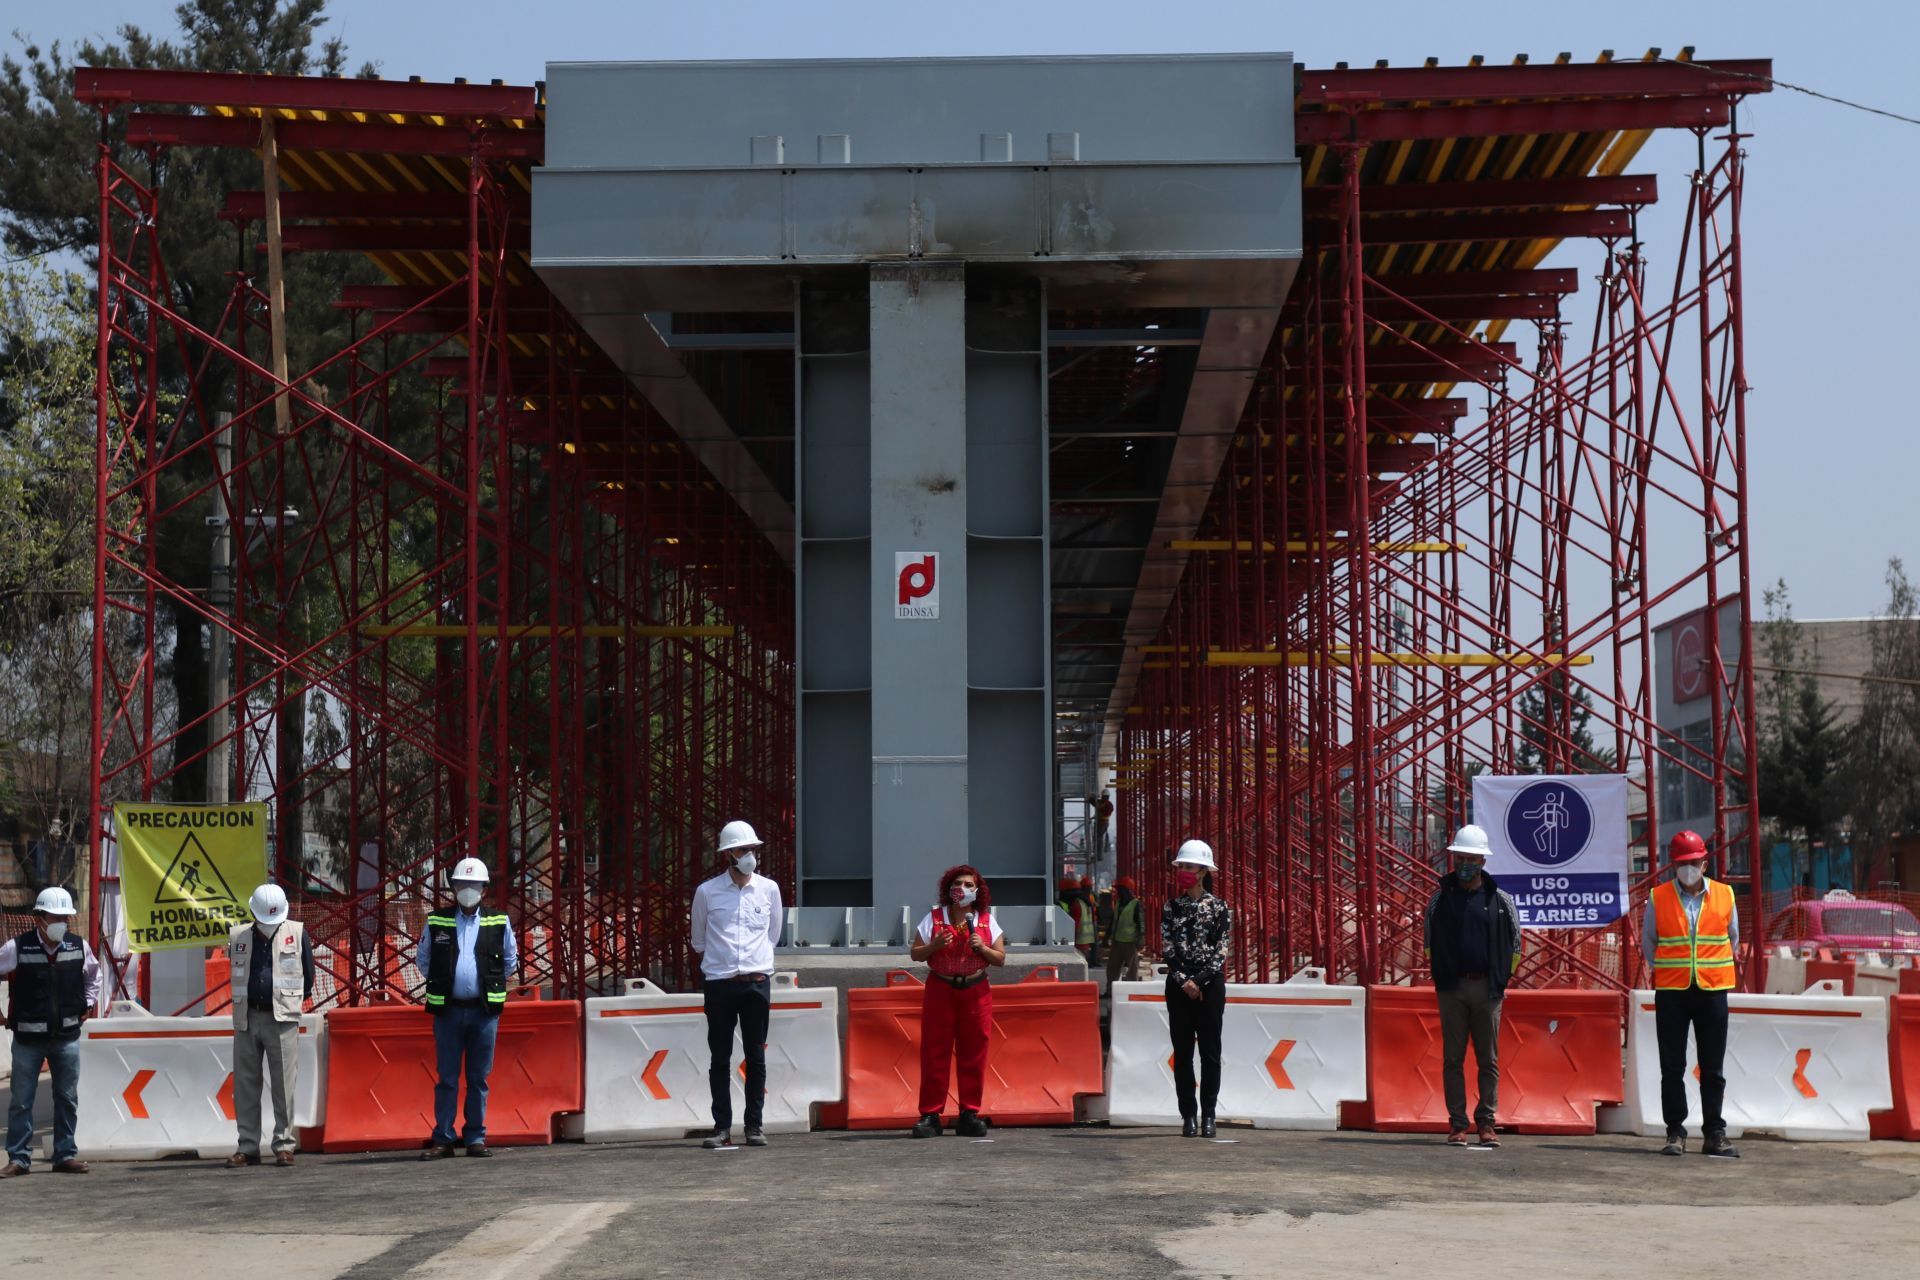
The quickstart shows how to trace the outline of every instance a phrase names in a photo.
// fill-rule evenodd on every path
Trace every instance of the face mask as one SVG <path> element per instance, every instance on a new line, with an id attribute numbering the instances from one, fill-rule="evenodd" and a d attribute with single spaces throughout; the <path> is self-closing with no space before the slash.
<path id="1" fill-rule="evenodd" d="M 975 889 L 964 887 L 958 884 L 953 884 L 949 890 L 949 897 L 953 904 L 959 906 L 969 906 L 976 900 L 977 893 Z"/>
<path id="2" fill-rule="evenodd" d="M 1690 865 L 1676 868 L 1675 875 L 1676 880 L 1684 887 L 1691 889 L 1699 886 L 1704 878 L 1704 870 L 1697 866 Z"/>
<path id="3" fill-rule="evenodd" d="M 1470 883 L 1478 876 L 1479 868 L 1476 864 L 1465 863 L 1457 865 L 1454 872 L 1462 883 Z"/>
<path id="4" fill-rule="evenodd" d="M 1175 873 L 1175 885 L 1182 894 L 1187 893 L 1201 881 L 1200 873 L 1192 870 L 1180 870 Z"/>
<path id="5" fill-rule="evenodd" d="M 757 855 L 752 852 L 746 852 L 734 860 L 734 869 L 743 875 L 751 876 L 757 869 Z"/>
<path id="6" fill-rule="evenodd" d="M 63 940 L 68 930 L 68 925 L 60 921 L 46 925 L 45 934 L 50 941 L 57 943 Z"/>
<path id="7" fill-rule="evenodd" d="M 480 889 L 469 887 L 460 889 L 456 893 L 456 900 L 462 908 L 470 910 L 477 906 L 482 896 Z"/>

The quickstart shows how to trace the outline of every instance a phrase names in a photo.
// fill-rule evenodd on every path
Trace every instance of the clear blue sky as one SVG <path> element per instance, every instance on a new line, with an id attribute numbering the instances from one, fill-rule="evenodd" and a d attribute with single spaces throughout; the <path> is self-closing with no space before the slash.
<path id="1" fill-rule="evenodd" d="M 1374 0 L 1358 3 L 972 0 L 944 7 L 854 0 L 682 0 L 668 4 L 576 0 L 446 3 L 435 0 L 332 0 L 333 32 L 345 38 L 353 63 L 372 58 L 388 77 L 542 79 L 546 60 L 1189 52 L 1285 49 L 1305 64 L 1462 62 L 1476 53 L 1502 63 L 1521 51 L 1542 62 L 1565 50 L 1582 61 L 1609 47 L 1624 59 L 1657 45 L 1670 54 L 1691 43 L 1700 58 L 1772 56 L 1778 78 L 1920 118 L 1920 78 L 1913 75 L 1920 9 L 1912 0 L 1711 2 L 1618 0 L 1597 4 Z M 1754 570 L 1758 584 L 1786 577 L 1800 617 L 1854 616 L 1880 609 L 1885 559 L 1896 554 L 1920 577 L 1920 423 L 1916 422 L 1911 314 L 1920 279 L 1913 227 L 1920 200 L 1920 128 L 1778 90 L 1742 109 L 1752 132 L 1746 213 Z M 172 4 L 162 0 L 65 0 L 8 21 L 40 41 L 106 33 L 125 20 L 170 32 Z M 1657 174 L 1667 203 L 1683 199 L 1691 140 L 1656 136 L 1633 169 Z"/>

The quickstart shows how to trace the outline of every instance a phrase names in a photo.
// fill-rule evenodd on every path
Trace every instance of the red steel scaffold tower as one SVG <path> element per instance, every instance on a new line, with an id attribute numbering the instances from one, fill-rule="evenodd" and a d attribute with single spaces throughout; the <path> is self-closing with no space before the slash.
<path id="1" fill-rule="evenodd" d="M 529 166 L 541 158 L 543 108 L 533 88 L 84 69 L 75 92 L 99 108 L 98 469 L 94 667 L 93 904 L 114 888 L 110 799 L 265 800 L 273 817 L 275 872 L 316 939 L 323 998 L 355 1003 L 403 996 L 418 983 L 411 942 L 457 857 L 484 858 L 522 930 L 523 981 L 575 996 L 626 972 L 687 978 L 683 909 L 719 823 L 744 814 L 773 839 L 770 873 L 790 883 L 793 750 L 791 573 L 728 496 L 556 304 L 527 264 Z M 161 251 L 169 155 L 180 146 L 258 149 L 263 190 L 230 192 L 223 214 L 238 244 L 231 292 L 217 325 L 192 322 Z M 384 282 L 349 285 L 334 304 L 352 316 L 352 339 L 305 368 L 288 370 L 283 257 L 327 253 L 370 257 Z M 230 654 L 230 679 L 197 717 L 157 707 L 157 672 L 168 656 L 162 609 L 205 627 Z M 177 581 L 163 569 L 159 542 L 210 526 L 228 533 L 231 587 Z M 316 870 L 299 837 L 319 828 L 347 858 Z"/>
<path id="2" fill-rule="evenodd" d="M 1750 989 L 1765 983 L 1753 709 L 1740 222 L 1745 144 L 1738 103 L 1770 86 L 1767 62 L 1695 64 L 1653 56 L 1634 64 L 1302 71 L 1296 124 L 1307 175 L 1308 256 L 1209 510 L 1208 524 L 1113 747 L 1120 804 L 1119 870 L 1157 884 L 1179 840 L 1199 834 L 1221 850 L 1224 890 L 1244 925 L 1234 961 L 1242 979 L 1273 981 L 1311 963 L 1346 981 L 1422 980 L 1421 921 L 1447 834 L 1465 820 L 1475 773 L 1621 771 L 1646 790 L 1632 895 L 1637 910 L 1661 865 L 1655 771 L 1681 770 L 1712 787 L 1714 874 L 1739 876 Z M 1687 750 L 1656 727 L 1652 636 L 1656 614 L 1707 602 L 1711 753 Z M 1631 985 L 1640 965 L 1629 915 L 1614 927 L 1536 934 L 1519 979 L 1531 985 Z M 1641 233 L 1658 184 L 1624 168 L 1655 129 L 1691 132 L 1697 155 L 1669 260 L 1655 263 Z M 1538 265 L 1560 241 L 1587 247 L 1584 271 Z M 1501 336 L 1520 320 L 1538 329 L 1531 351 Z M 1583 319 L 1568 312 L 1583 278 L 1597 285 Z"/>

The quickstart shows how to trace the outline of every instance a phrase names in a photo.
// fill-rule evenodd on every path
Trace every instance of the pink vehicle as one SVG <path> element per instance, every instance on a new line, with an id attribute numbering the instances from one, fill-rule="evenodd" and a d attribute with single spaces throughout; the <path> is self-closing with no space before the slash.
<path id="1" fill-rule="evenodd" d="M 1844 890 L 1833 890 L 1820 899 L 1795 902 L 1775 916 L 1768 931 L 1768 942 L 1786 943 L 1811 950 L 1828 949 L 1838 953 L 1878 952 L 1886 955 L 1920 958 L 1920 922 L 1909 908 L 1898 903 L 1861 899 Z"/>

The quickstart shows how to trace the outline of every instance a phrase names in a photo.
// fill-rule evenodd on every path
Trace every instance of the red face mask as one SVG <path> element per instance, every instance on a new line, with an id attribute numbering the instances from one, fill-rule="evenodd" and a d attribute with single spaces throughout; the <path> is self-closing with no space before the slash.
<path id="1" fill-rule="evenodd" d="M 1175 884 L 1179 891 L 1184 894 L 1190 891 L 1202 879 L 1198 871 L 1182 869 L 1175 872 Z"/>

